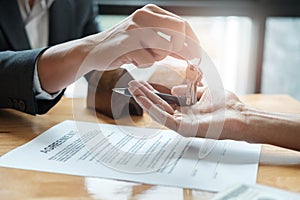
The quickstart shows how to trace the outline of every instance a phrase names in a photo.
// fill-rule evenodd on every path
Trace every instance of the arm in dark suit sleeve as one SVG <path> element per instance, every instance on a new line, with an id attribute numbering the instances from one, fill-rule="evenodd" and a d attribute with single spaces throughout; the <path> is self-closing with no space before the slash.
<path id="1" fill-rule="evenodd" d="M 33 77 L 34 73 L 35 63 L 38 57 L 43 51 L 43 49 L 37 49 L 33 50 L 28 50 L 15 52 L 13 51 L 6 51 L 0 52 L 0 81 L 1 85 L 0 90 L 0 108 L 13 108 L 29 114 L 44 114 L 57 103 L 63 94 L 63 92 L 56 98 L 52 100 L 38 100 L 35 98 L 35 94 L 33 90 Z"/>

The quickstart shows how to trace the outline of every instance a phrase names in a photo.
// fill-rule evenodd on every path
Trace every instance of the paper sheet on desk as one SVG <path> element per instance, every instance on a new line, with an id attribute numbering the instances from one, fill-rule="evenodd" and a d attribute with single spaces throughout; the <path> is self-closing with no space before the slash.
<path id="1" fill-rule="evenodd" d="M 257 170 L 261 146 L 250 144 L 244 142 L 228 141 L 218 141 L 212 152 L 204 159 L 197 159 L 199 147 L 203 139 L 194 139 L 188 149 L 178 159 L 174 164 L 159 171 L 148 173 L 125 173 L 108 167 L 92 158 L 82 144 L 77 132 L 76 124 L 93 127 L 94 123 L 83 122 L 65 121 L 53 127 L 31 141 L 6 154 L 0 158 L 0 166 L 7 167 L 41 171 L 102 178 L 114 179 L 130 181 L 159 185 L 163 185 L 179 187 L 212 191 L 220 191 L 227 187 L 237 183 L 255 184 L 256 180 Z M 100 124 L 106 130 L 114 129 L 117 125 Z M 162 130 L 160 134 L 177 135 L 176 133 L 169 130 Z M 139 131 L 145 131 L 144 128 L 131 127 Z M 176 151 L 176 148 L 172 150 Z"/>

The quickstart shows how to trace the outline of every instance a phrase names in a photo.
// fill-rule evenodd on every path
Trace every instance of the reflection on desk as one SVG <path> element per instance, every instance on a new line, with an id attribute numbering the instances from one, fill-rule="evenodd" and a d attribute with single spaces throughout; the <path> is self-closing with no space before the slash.
<path id="1" fill-rule="evenodd" d="M 0 168 L 0 199 L 27 199 L 32 198 L 71 199 L 119 199 L 123 197 L 129 199 L 165 199 L 171 197 L 175 199 L 209 199 L 215 194 L 200 191 L 177 188 L 157 186 L 102 179 L 88 178 L 58 174 L 4 168 Z M 11 110 L 0 110 L 0 155 L 1 155 L 29 141 L 44 131 L 58 123 L 68 119 L 73 120 L 72 105 L 72 101 L 76 101 L 76 105 L 83 105 L 76 110 L 82 113 L 80 114 L 85 117 L 86 121 L 93 121 L 93 117 L 90 110 L 86 109 L 85 99 L 62 99 L 57 106 L 45 115 L 39 116 L 32 116 Z M 282 166 L 264 165 L 260 165 L 258 172 L 257 183 L 297 192 L 300 192 L 300 165 Z M 247 95 L 240 98 L 245 102 L 261 109 L 269 111 L 300 113 L 300 103 L 288 96 L 284 95 Z M 269 154 L 279 154 L 299 156 L 300 153 L 268 145 L 263 145 L 262 155 Z M 159 126 L 146 115 L 142 117 L 134 117 L 133 120 L 136 124 L 142 126 L 147 125 L 155 127 Z M 98 121 L 104 123 L 115 123 L 112 119 L 98 114 Z M 123 119 L 117 123 L 127 124 L 129 119 Z"/>

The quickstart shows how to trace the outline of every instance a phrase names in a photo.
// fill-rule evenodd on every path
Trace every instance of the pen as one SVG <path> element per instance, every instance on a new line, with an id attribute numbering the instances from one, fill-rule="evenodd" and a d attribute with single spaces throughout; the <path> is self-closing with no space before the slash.
<path id="1" fill-rule="evenodd" d="M 160 97 L 168 103 L 171 104 L 175 104 L 179 106 L 187 106 L 186 101 L 186 97 L 184 96 L 176 96 L 164 93 L 162 93 L 154 91 L 154 94 L 158 95 Z M 112 90 L 117 93 L 121 94 L 125 96 L 132 97 L 131 93 L 129 92 L 128 88 L 113 88 Z"/>

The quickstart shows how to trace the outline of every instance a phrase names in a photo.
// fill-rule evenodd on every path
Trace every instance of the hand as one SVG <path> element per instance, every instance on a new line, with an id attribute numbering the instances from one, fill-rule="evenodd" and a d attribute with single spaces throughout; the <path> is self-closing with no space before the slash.
<path id="1" fill-rule="evenodd" d="M 199 87 L 197 92 L 198 102 L 192 106 L 180 107 L 172 106 L 168 104 L 158 96 L 153 94 L 151 86 L 144 82 L 139 82 L 133 81 L 129 83 L 129 90 L 133 95 L 138 104 L 154 119 L 158 122 L 186 137 L 198 137 L 216 139 L 228 139 L 244 141 L 252 143 L 264 143 L 292 149 L 300 151 L 300 115 L 298 114 L 265 112 L 254 108 L 242 103 L 234 93 L 227 91 L 212 91 L 205 87 Z M 186 86 L 172 87 L 172 94 L 180 96 L 185 94 Z"/>
<path id="2" fill-rule="evenodd" d="M 162 60 L 168 55 L 185 60 L 201 56 L 199 41 L 197 37 L 188 22 L 176 15 L 151 4 L 149 4 L 140 9 L 137 10 L 124 20 L 110 29 L 96 35 L 89 37 L 91 45 L 94 49 L 90 52 L 88 65 L 99 70 L 118 68 L 124 64 L 132 63 L 138 67 L 146 67 L 151 66 L 154 62 Z"/>
<path id="3" fill-rule="evenodd" d="M 242 135 L 241 133 L 245 127 L 244 127 L 243 122 L 245 121 L 242 113 L 245 107 L 245 105 L 240 101 L 236 95 L 228 91 L 218 93 L 218 94 L 212 94 L 208 88 L 204 87 L 198 87 L 197 96 L 199 101 L 195 104 L 191 106 L 181 106 L 170 105 L 152 92 L 153 88 L 147 82 L 141 82 L 131 81 L 129 89 L 138 103 L 150 116 L 158 122 L 186 137 L 197 137 L 217 139 L 232 139 L 241 140 Z M 172 88 L 172 95 L 181 96 L 185 95 L 186 87 L 186 85 Z M 213 132 L 212 134 L 207 134 L 211 125 L 220 126 L 220 133 Z"/>
<path id="4" fill-rule="evenodd" d="M 80 39 L 54 46 L 46 50 L 40 57 L 38 63 L 38 72 L 42 88 L 50 93 L 59 91 L 80 77 L 92 70 L 110 70 L 115 69 L 126 63 L 132 63 L 138 67 L 147 67 L 169 55 L 178 58 L 186 60 L 187 59 L 199 58 L 201 51 L 199 44 L 199 40 L 189 24 L 185 20 L 174 14 L 160 8 L 151 4 L 138 9 L 134 13 L 118 24 L 106 31 Z"/>

